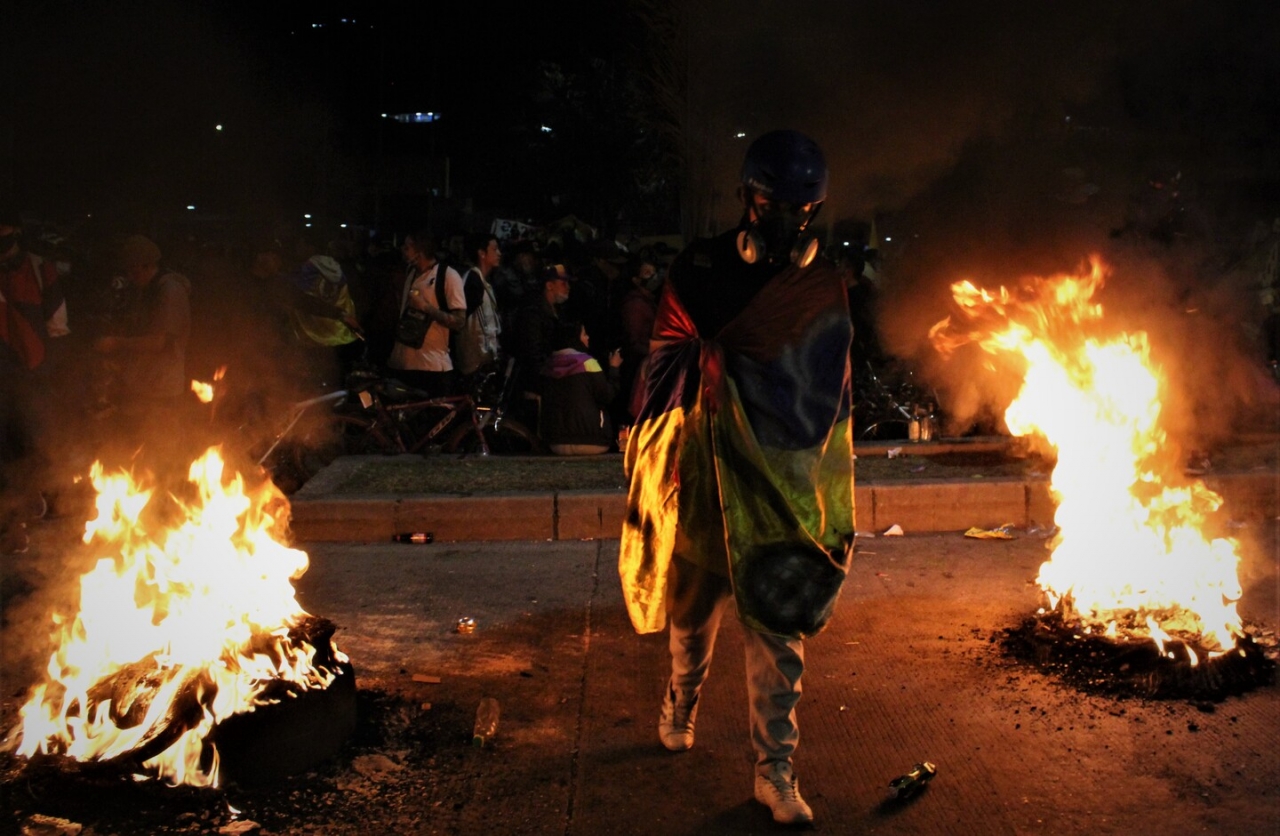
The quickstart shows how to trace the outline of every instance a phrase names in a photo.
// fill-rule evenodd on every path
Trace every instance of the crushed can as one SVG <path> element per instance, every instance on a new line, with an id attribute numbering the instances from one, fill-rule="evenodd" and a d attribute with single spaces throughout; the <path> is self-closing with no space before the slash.
<path id="1" fill-rule="evenodd" d="M 935 764 L 926 761 L 917 764 L 907 773 L 897 777 L 889 782 L 889 795 L 891 799 L 903 800 L 914 796 L 924 789 L 937 773 L 937 768 Z"/>

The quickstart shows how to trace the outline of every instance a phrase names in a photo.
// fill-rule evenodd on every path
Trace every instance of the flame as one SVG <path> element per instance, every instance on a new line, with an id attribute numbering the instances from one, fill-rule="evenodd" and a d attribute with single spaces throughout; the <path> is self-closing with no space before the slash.
<path id="1" fill-rule="evenodd" d="M 47 681 L 36 686 L 21 712 L 19 755 L 56 752 L 82 760 L 106 760 L 149 752 L 165 734 L 181 734 L 142 765 L 171 784 L 217 786 L 217 755 L 204 740 L 217 722 L 255 708 L 267 684 L 282 679 L 303 689 L 327 687 L 337 673 L 314 665 L 315 647 L 288 639 L 289 629 L 308 615 L 297 603 L 291 581 L 307 571 L 308 556 L 281 543 L 286 500 L 269 480 L 249 493 L 240 474 L 226 474 L 219 449 L 214 446 L 189 468 L 200 501 L 187 505 L 173 499 L 185 518 L 170 527 L 155 523 L 146 512 L 154 496 L 125 472 L 107 474 L 98 462 L 90 474 L 96 491 L 96 516 L 86 524 L 83 540 L 97 557 L 95 567 L 80 578 L 80 612 L 71 620 L 56 616 L 58 646 L 47 666 Z M 174 716 L 190 718 L 174 730 Z"/>
<path id="2" fill-rule="evenodd" d="M 224 377 L 226 370 L 226 365 L 219 367 L 214 374 L 213 383 L 207 383 L 196 380 L 192 380 L 190 386 L 191 389 L 202 403 L 210 403 L 214 399 L 215 393 L 215 383 L 219 381 Z"/>
<path id="3" fill-rule="evenodd" d="M 1235 605 L 1240 596 L 1238 543 L 1232 538 L 1213 538 L 1204 533 L 1208 516 L 1222 505 L 1222 498 L 1199 481 L 1180 476 L 1179 452 L 1161 427 L 1161 393 L 1166 384 L 1161 368 L 1153 361 L 1147 333 L 1108 333 L 1101 304 L 1093 299 L 1104 283 L 1106 269 L 1096 255 L 1082 274 L 1026 278 L 1014 289 L 984 290 L 965 280 L 951 286 L 958 312 L 931 328 L 931 342 L 945 357 L 966 344 L 975 344 L 988 354 L 987 369 L 1021 374 L 1021 389 L 1003 417 L 1012 434 L 1044 439 L 1058 454 L 1050 485 L 1057 505 L 1051 558 L 1041 566 L 1037 580 L 1053 610 L 1108 635 L 1150 636 L 1164 653 L 1171 635 L 1199 638 L 1202 646 L 1219 653 L 1231 648 L 1242 631 Z"/>

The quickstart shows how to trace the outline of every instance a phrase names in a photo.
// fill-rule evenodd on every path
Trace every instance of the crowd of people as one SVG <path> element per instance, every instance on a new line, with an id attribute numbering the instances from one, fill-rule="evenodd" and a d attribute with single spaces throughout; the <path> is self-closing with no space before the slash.
<path id="1" fill-rule="evenodd" d="M 438 236 L 430 230 L 415 230 L 383 240 L 344 237 L 321 244 L 304 234 L 275 231 L 232 246 L 186 235 L 117 234 L 74 245 L 47 235 L 10 208 L 0 218 L 0 544 L 9 551 L 25 545 L 24 519 L 44 513 L 57 488 L 95 459 L 178 474 L 211 436 L 190 383 L 226 373 L 221 388 L 278 408 L 340 385 L 353 369 L 377 371 L 433 396 L 470 393 L 484 377 L 514 369 L 515 381 L 508 407 L 556 455 L 583 455 L 617 451 L 618 430 L 633 422 L 630 397 L 645 357 L 663 278 L 674 249 L 660 245 L 627 249 L 613 242 L 526 239 L 506 242 L 489 233 Z M 234 406 L 224 405 L 222 417 L 229 421 Z"/>
<path id="2" fill-rule="evenodd" d="M 694 746 L 697 710 L 724 612 L 732 602 L 745 628 L 750 738 L 755 754 L 754 797 L 785 825 L 813 821 L 793 768 L 805 638 L 822 630 L 833 611 L 853 550 L 852 353 L 855 327 L 848 299 L 862 267 L 821 258 L 811 226 L 827 194 L 826 159 L 813 140 L 792 130 L 757 138 L 747 153 L 739 189 L 744 211 L 737 229 L 691 244 L 675 258 L 656 247 L 629 252 L 613 244 L 541 247 L 476 233 L 441 240 L 429 229 L 411 231 L 392 246 L 358 252 L 338 241 L 319 248 L 303 237 L 270 236 L 238 251 L 153 240 L 136 232 L 112 240 L 100 279 L 76 288 L 79 276 L 24 249 L 21 217 L 0 215 L 0 361 L 5 549 L 25 548 L 24 519 L 44 512 L 52 433 L 67 435 L 77 415 L 102 405 L 118 457 L 146 463 L 158 475 L 182 466 L 194 427 L 192 382 L 225 367 L 227 380 L 301 387 L 337 386 L 356 364 L 373 365 L 432 396 L 463 392 L 491 368 L 515 366 L 514 409 L 556 455 L 596 455 L 619 449 L 615 427 L 634 425 L 623 458 L 630 486 L 618 557 L 623 598 L 638 633 L 668 629 L 671 663 L 656 726 L 662 746 L 679 753 Z"/>
<path id="3" fill-rule="evenodd" d="M 668 259 L 656 246 L 630 254 L 613 244 L 589 243 L 572 248 L 542 247 L 529 240 L 504 245 L 491 233 L 466 234 L 443 242 L 426 229 L 406 235 L 400 248 L 406 272 L 388 270 L 374 282 L 364 316 L 365 358 L 384 365 L 390 375 L 433 396 L 475 392 L 479 380 L 513 365 L 514 387 L 508 408 L 554 453 L 562 455 L 597 454 L 617 450 L 617 429 L 634 421 L 629 402 L 634 381 L 648 351 L 648 340 Z"/>

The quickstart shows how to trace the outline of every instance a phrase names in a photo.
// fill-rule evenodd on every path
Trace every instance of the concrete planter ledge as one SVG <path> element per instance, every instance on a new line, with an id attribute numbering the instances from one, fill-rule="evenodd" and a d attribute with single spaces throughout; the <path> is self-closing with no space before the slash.
<path id="1" fill-rule="evenodd" d="M 431 532 L 438 541 L 569 540 L 618 538 L 625 510 L 624 491 L 563 491 L 550 493 L 511 493 L 467 496 L 334 495 L 300 492 L 292 502 L 292 527 L 295 539 L 305 542 L 388 542 L 396 533 Z M 971 527 L 993 528 L 1005 525 L 1021 528 L 1052 525 L 1054 507 L 1047 480 L 993 479 L 884 484 L 858 484 L 855 491 L 859 532 L 880 533 L 896 524 L 909 534 L 966 530 Z M 1244 521 L 1275 518 L 1280 481 L 1275 473 L 1219 474 L 1206 477 L 1206 484 L 1223 495 L 1231 518 Z"/>

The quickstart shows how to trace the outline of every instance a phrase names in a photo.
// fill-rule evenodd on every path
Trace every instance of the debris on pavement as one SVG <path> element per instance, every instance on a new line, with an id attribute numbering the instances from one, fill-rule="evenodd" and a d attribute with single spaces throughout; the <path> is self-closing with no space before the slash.
<path id="1" fill-rule="evenodd" d="M 374 753 L 376 754 L 361 755 L 354 758 L 351 763 L 352 769 L 366 778 L 376 779 L 392 773 L 400 772 L 405 768 L 385 755 Z"/>
<path id="2" fill-rule="evenodd" d="M 217 832 L 226 836 L 240 836 L 240 834 L 247 834 L 259 831 L 261 827 L 259 823 L 249 820 L 240 820 L 228 824 L 221 827 Z"/>
<path id="3" fill-rule="evenodd" d="M 963 533 L 965 537 L 977 539 L 993 539 L 1010 540 L 1015 539 L 1010 530 L 1012 526 L 1007 524 L 994 529 L 982 529 L 978 527 L 972 527 Z"/>
<path id="4" fill-rule="evenodd" d="M 894 523 L 890 528 L 883 532 L 883 536 L 903 536 L 904 532 L 900 525 Z"/>
<path id="5" fill-rule="evenodd" d="M 83 832 L 83 825 L 66 819 L 34 813 L 29 819 L 22 829 L 23 836 L 77 836 Z"/>
<path id="6" fill-rule="evenodd" d="M 889 782 L 889 798 L 903 800 L 911 797 L 923 790 L 936 774 L 937 768 L 935 764 L 926 761 L 916 764 L 908 773 L 895 778 Z"/>

